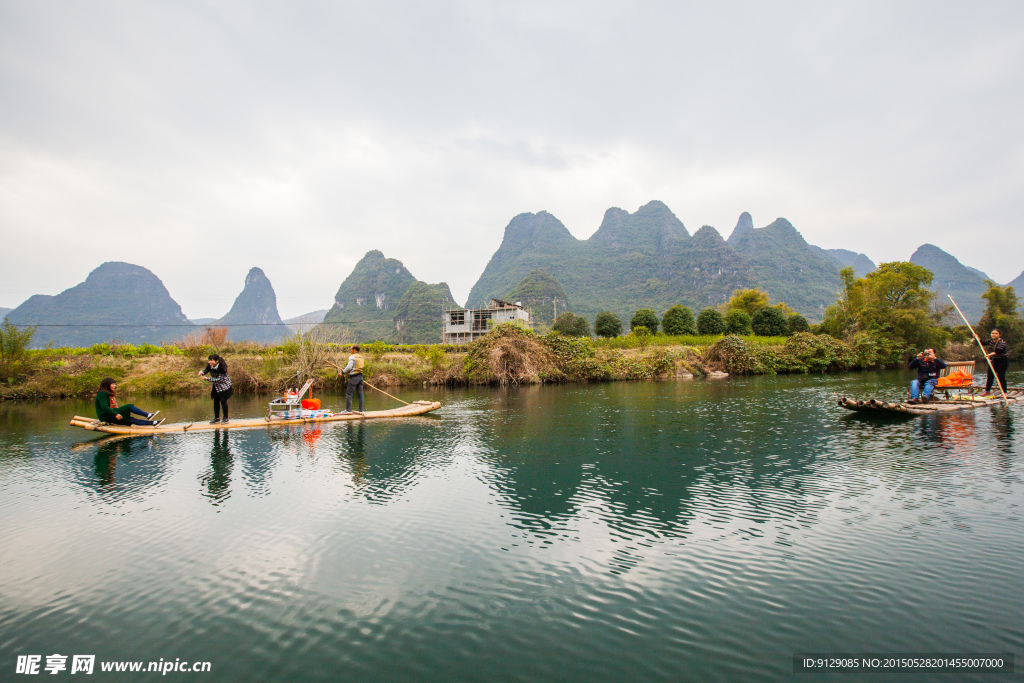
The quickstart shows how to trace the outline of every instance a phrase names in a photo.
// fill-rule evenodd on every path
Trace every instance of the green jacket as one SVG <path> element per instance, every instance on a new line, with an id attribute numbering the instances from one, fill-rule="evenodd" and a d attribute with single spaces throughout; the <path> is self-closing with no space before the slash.
<path id="1" fill-rule="evenodd" d="M 98 419 L 103 422 L 114 424 L 130 424 L 130 404 L 113 409 L 110 406 L 110 394 L 102 390 L 97 393 L 95 400 L 95 408 Z M 122 419 L 117 419 L 116 415 L 121 415 Z"/>

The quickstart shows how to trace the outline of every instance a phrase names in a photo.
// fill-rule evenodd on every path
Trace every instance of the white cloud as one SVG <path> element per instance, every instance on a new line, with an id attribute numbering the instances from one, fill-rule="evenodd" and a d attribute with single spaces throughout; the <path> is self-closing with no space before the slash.
<path id="1" fill-rule="evenodd" d="M 518 212 L 549 210 L 580 238 L 591 235 L 610 205 L 632 210 L 653 198 L 664 200 L 693 232 L 707 222 L 728 236 L 740 211 L 751 210 L 758 226 L 785 215 L 815 244 L 864 251 L 877 261 L 907 258 L 921 242 L 933 242 L 1005 282 L 1023 270 L 1021 231 L 1014 229 L 1024 168 L 1017 116 L 1024 98 L 1024 10 L 1018 3 L 962 4 L 833 3 L 778 6 L 634 3 L 433 3 L 265 4 L 222 2 L 162 4 L 0 3 L 0 228 L 0 305 L 15 306 L 32 293 L 55 293 L 75 284 L 103 260 L 125 260 L 153 269 L 190 317 L 219 316 L 231 305 L 250 266 L 261 266 L 273 281 L 284 317 L 328 306 L 337 287 L 363 253 L 374 248 L 401 260 L 421 279 L 448 282 L 461 301 L 500 242 L 504 225 Z"/>

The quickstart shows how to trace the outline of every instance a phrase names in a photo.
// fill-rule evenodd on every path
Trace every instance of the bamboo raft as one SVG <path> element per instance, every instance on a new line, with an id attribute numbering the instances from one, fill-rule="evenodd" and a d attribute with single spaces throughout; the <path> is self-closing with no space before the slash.
<path id="1" fill-rule="evenodd" d="M 175 433 L 185 433 L 226 429 L 248 429 L 285 426 L 300 424 L 389 418 L 405 418 L 424 414 L 441 408 L 441 403 L 420 400 L 396 409 L 376 411 L 368 411 L 363 413 L 335 414 L 323 417 L 285 419 L 264 417 L 232 420 L 226 424 L 212 424 L 205 422 L 197 422 L 165 424 L 156 427 L 127 425 L 118 425 L 103 423 L 94 418 L 75 416 L 70 420 L 70 425 L 88 430 L 124 435 L 141 435 Z"/>
<path id="2" fill-rule="evenodd" d="M 948 397 L 921 404 L 909 404 L 905 402 L 889 402 L 872 398 L 867 400 L 858 400 L 845 397 L 838 398 L 838 406 L 853 411 L 913 415 L 925 415 L 940 412 L 947 412 L 976 409 L 987 406 L 1003 405 L 1002 397 L 997 394 L 984 398 L 971 394 L 955 398 Z M 1024 402 L 1024 387 L 1007 387 L 1006 394 L 1008 403 Z"/>

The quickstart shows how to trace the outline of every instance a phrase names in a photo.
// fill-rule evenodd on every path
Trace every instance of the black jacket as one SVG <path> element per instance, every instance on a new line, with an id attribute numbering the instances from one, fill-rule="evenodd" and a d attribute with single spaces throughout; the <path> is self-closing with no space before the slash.
<path id="1" fill-rule="evenodd" d="M 918 380 L 923 383 L 930 379 L 938 379 L 940 371 L 948 366 L 945 362 L 937 358 L 933 360 L 924 359 L 915 358 L 910 361 L 909 368 L 917 368 L 918 372 Z"/>
<path id="2" fill-rule="evenodd" d="M 986 353 L 990 353 L 994 352 L 996 354 L 992 358 L 993 361 L 998 360 L 1004 360 L 1008 359 L 1008 348 L 1005 339 L 1000 338 L 997 343 L 990 339 L 985 342 Z"/>

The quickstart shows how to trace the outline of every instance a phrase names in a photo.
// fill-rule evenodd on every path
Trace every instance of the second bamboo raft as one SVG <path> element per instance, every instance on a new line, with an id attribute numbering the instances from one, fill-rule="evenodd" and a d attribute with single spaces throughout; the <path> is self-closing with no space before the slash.
<path id="1" fill-rule="evenodd" d="M 1002 396 L 995 395 L 984 398 L 973 394 L 969 394 L 961 398 L 947 398 L 935 400 L 925 403 L 889 402 L 872 398 L 865 400 L 861 400 L 842 397 L 838 399 L 838 406 L 852 411 L 915 415 L 925 415 L 934 413 L 976 409 L 981 407 L 1003 405 Z M 1006 389 L 1007 403 L 1024 403 L 1024 387 L 1010 387 Z"/>

